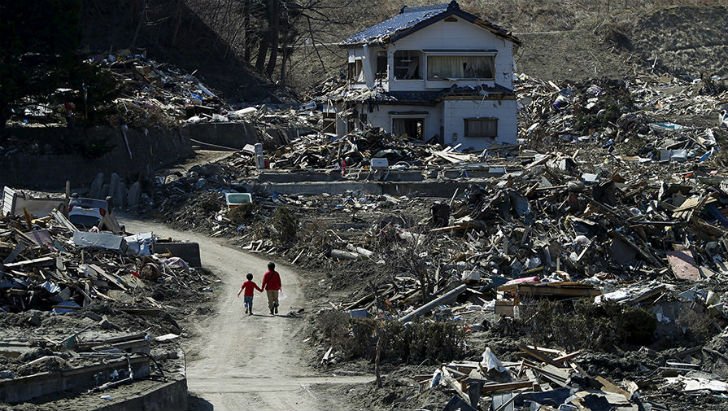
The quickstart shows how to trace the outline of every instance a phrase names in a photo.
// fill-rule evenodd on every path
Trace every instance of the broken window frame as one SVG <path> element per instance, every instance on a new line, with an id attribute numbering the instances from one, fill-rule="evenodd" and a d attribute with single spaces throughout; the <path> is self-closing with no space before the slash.
<path id="1" fill-rule="evenodd" d="M 495 139 L 498 135 L 498 118 L 494 117 L 481 117 L 479 118 L 464 118 L 464 136 L 467 138 L 488 138 Z M 473 126 L 476 121 L 478 125 L 477 133 L 474 134 Z"/>
<path id="2" fill-rule="evenodd" d="M 395 129 L 395 122 L 400 121 L 406 122 L 409 121 L 416 121 L 421 122 L 421 129 L 419 135 L 408 136 L 413 139 L 419 139 L 424 140 L 426 135 L 426 128 L 427 114 L 409 114 L 407 115 L 391 115 L 390 129 L 392 134 L 396 136 L 401 135 L 406 133 L 406 125 L 402 126 L 404 133 L 398 133 Z"/>
<path id="3" fill-rule="evenodd" d="M 359 57 L 348 63 L 347 70 L 347 78 L 350 82 L 360 84 L 365 83 L 363 65 L 363 60 Z"/>
<path id="4" fill-rule="evenodd" d="M 388 59 L 386 51 L 377 51 L 376 67 L 376 71 L 375 78 L 378 80 L 387 80 L 388 76 Z"/>
<path id="5" fill-rule="evenodd" d="M 470 80 L 491 81 L 495 80 L 495 64 L 496 52 L 483 52 L 479 53 L 426 53 L 426 68 L 428 81 L 447 81 Z M 433 73 L 434 70 L 445 70 L 447 67 L 436 69 L 435 59 L 450 59 L 450 73 Z M 484 59 L 473 70 L 469 76 L 467 65 L 472 66 L 475 59 Z M 466 65 L 461 69 L 461 65 Z M 456 73 L 451 73 L 455 71 L 459 71 Z"/>
<path id="6" fill-rule="evenodd" d="M 423 80 L 422 70 L 423 54 L 421 50 L 398 50 L 394 52 L 393 75 L 394 80 L 403 81 L 419 81 Z"/>

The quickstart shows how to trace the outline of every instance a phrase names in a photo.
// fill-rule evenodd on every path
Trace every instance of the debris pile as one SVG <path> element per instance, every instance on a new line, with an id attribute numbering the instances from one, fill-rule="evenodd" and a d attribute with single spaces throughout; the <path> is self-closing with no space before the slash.
<path id="1" fill-rule="evenodd" d="M 84 63 L 87 71 L 94 74 L 78 89 L 59 89 L 51 95 L 39 97 L 38 102 L 26 101 L 22 109 L 14 110 L 7 127 L 62 126 L 93 125 L 97 124 L 126 125 L 131 127 L 174 126 L 195 115 L 211 117 L 229 108 L 227 104 L 213 91 L 194 76 L 168 64 L 159 63 L 147 57 L 145 52 L 125 49 L 115 53 L 89 56 Z"/>
<path id="2" fill-rule="evenodd" d="M 564 86 L 523 77 L 519 82 L 523 147 L 472 154 L 380 134 L 376 129 L 340 137 L 310 133 L 267 153 L 268 169 L 257 164 L 253 146 L 212 165 L 194 168 L 185 174 L 163 177 L 157 186 L 160 211 L 173 224 L 231 238 L 243 249 L 282 256 L 294 264 L 326 273 L 326 278 L 309 292 L 347 317 L 342 338 L 320 337 L 317 362 L 330 365 L 359 356 L 375 362 L 377 338 L 360 339 L 369 345 L 352 352 L 346 335 L 357 335 L 357 320 L 402 324 L 454 323 L 468 334 L 468 347 L 480 339 L 514 340 L 517 346 L 552 346 L 559 350 L 526 354 L 528 361 L 506 366 L 510 382 L 527 384 L 496 393 L 503 410 L 526 405 L 545 393 L 567 389 L 569 396 L 541 404 L 573 410 L 588 403 L 634 410 L 645 397 L 655 410 L 663 404 L 680 404 L 680 400 L 662 398 L 664 392 L 681 392 L 689 387 L 718 387 L 728 378 L 726 358 L 716 354 L 727 347 L 721 332 L 728 322 L 724 281 L 728 273 L 728 176 L 723 174 L 726 125 L 716 119 L 726 91 L 711 92 L 675 79 L 642 77 L 630 82 L 596 81 Z M 278 183 L 304 186 L 318 179 L 323 183 L 352 183 L 351 189 L 315 194 L 284 194 L 276 191 Z M 467 393 L 469 369 L 446 366 L 438 371 L 451 373 L 450 389 Z M 396 194 L 408 180 L 448 188 L 435 194 Z M 603 365 L 630 352 L 647 362 L 641 368 L 634 359 L 618 368 Z M 392 357 L 383 343 L 381 357 L 398 365 L 416 356 Z M 236 194 L 247 193 L 244 207 L 230 199 Z M 579 349 L 581 354 L 552 364 L 553 360 Z M 374 336 L 379 328 L 370 324 L 362 329 Z M 621 387 L 606 380 L 597 384 L 600 377 L 623 381 Z M 485 387 L 491 378 L 477 366 Z M 514 351 L 502 347 L 497 349 L 513 359 Z"/>
<path id="3" fill-rule="evenodd" d="M 424 389 L 443 389 L 454 391 L 456 395 L 445 405 L 444 410 L 475 410 L 480 409 L 501 410 L 542 409 L 595 410 L 600 409 L 639 410 L 642 405 L 637 385 L 631 381 L 623 381 L 622 386 L 616 384 L 601 376 L 591 376 L 572 361 L 580 352 L 567 353 L 562 351 L 533 346 L 524 345 L 519 348 L 523 358 L 516 362 L 501 362 L 489 347 L 483 352 L 481 361 L 470 361 L 452 362 L 438 368 L 430 379 L 423 381 Z"/>
<path id="4" fill-rule="evenodd" d="M 0 230 L 3 286 L 0 303 L 4 312 L 20 312 L 32 309 L 66 313 L 75 311 L 98 301 L 133 303 L 140 306 L 161 308 L 161 304 L 152 295 L 162 297 L 171 291 L 180 297 L 180 292 L 194 294 L 196 289 L 190 289 L 189 284 L 194 281 L 202 288 L 208 283 L 193 264 L 200 259 L 193 254 L 185 256 L 189 262 L 169 251 L 181 248 L 168 241 L 162 241 L 151 233 L 125 235 L 117 223 L 109 223 L 105 217 L 99 225 L 115 231 L 99 231 L 98 227 L 92 227 L 90 231 L 81 231 L 60 211 L 53 210 L 50 215 L 41 218 L 8 216 L 0 220 Z"/>
<path id="5" fill-rule="evenodd" d="M 109 124 L 125 124 L 138 127 L 165 125 L 173 126 L 190 117 L 197 115 L 213 117 L 226 108 L 226 103 L 192 74 L 188 74 L 175 67 L 149 59 L 144 54 L 134 53 L 128 50 L 123 50 L 113 55 L 97 56 L 91 59 L 96 64 L 108 70 L 119 85 L 118 97 L 112 101 L 112 106 L 106 110 L 117 113 L 109 116 Z"/>
<path id="6" fill-rule="evenodd" d="M 174 318 L 192 315 L 197 306 L 211 298 L 214 279 L 200 268 L 199 249 L 195 243 L 178 243 L 158 238 L 151 233 L 129 235 L 120 228 L 114 214 L 110 212 L 88 231 L 82 231 L 62 212 L 54 209 L 47 215 L 33 216 L 29 210 L 47 205 L 37 198 L 5 196 L 12 204 L 3 212 L 10 211 L 0 221 L 0 307 L 2 311 L 3 339 L 0 390 L 0 402 L 11 403 L 42 401 L 56 394 L 59 388 L 75 394 L 104 392 L 129 383 L 156 378 L 179 378 L 178 367 L 182 364 L 167 360 L 180 358 L 179 347 L 167 343 L 180 337 L 183 331 Z M 62 209 L 73 210 L 74 204 L 61 199 Z M 49 379 L 65 382 L 56 384 L 48 384 Z M 58 206 L 59 200 L 44 200 Z M 75 376 L 73 381 L 66 382 L 70 375 Z M 17 204 L 22 204 L 22 210 L 18 213 Z"/>
<path id="7" fill-rule="evenodd" d="M 303 137 L 286 146 L 279 148 L 272 153 L 270 162 L 272 168 L 289 170 L 304 169 L 316 169 L 339 168 L 350 168 L 355 171 L 362 167 L 370 168 L 372 159 L 386 159 L 388 165 L 394 169 L 422 168 L 429 165 L 446 164 L 472 161 L 475 157 L 471 155 L 455 152 L 451 148 L 444 150 L 438 145 L 426 145 L 419 141 L 409 139 L 405 136 L 397 137 L 384 133 L 379 130 L 369 130 L 365 132 L 352 133 L 341 138 L 334 138 L 328 135 L 315 135 Z"/>
<path id="8" fill-rule="evenodd" d="M 728 124 L 724 123 L 725 102 L 728 98 L 728 88 L 716 85 L 709 80 L 690 83 L 671 77 L 636 77 L 631 81 L 601 80 L 559 85 L 552 81 L 544 82 L 521 74 L 517 87 L 521 109 L 519 113 L 520 137 L 532 147 L 549 152 L 555 147 L 571 144 L 602 147 L 611 152 L 625 156 L 625 160 L 639 163 L 695 160 L 703 163 L 717 154 L 720 140 L 725 137 Z"/>

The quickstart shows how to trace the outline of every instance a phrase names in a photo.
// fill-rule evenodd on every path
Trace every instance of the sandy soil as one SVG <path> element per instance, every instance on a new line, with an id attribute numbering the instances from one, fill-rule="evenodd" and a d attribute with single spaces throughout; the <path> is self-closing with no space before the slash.
<path id="1" fill-rule="evenodd" d="M 256 294 L 254 302 L 254 316 L 248 316 L 243 313 L 242 299 L 235 297 L 245 274 L 251 271 L 259 285 L 268 261 L 227 246 L 223 240 L 214 240 L 197 233 L 176 231 L 161 224 L 124 218 L 123 222 L 129 232 L 152 231 L 161 236 L 200 243 L 203 265 L 215 272 L 223 281 L 223 288 L 219 295 L 215 312 L 206 322 L 195 324 L 192 331 L 197 337 L 187 347 L 187 372 L 189 391 L 209 403 L 198 409 L 211 409 L 210 405 L 217 411 L 246 409 L 267 410 L 312 410 L 338 408 L 341 398 L 333 398 L 331 385 L 364 383 L 372 381 L 374 377 L 360 377 L 325 375 L 307 366 L 304 361 L 303 331 L 305 323 L 303 318 L 289 317 L 284 314 L 303 308 L 308 312 L 299 275 L 293 268 L 278 264 L 283 284 L 279 316 L 269 316 L 265 294 Z"/>

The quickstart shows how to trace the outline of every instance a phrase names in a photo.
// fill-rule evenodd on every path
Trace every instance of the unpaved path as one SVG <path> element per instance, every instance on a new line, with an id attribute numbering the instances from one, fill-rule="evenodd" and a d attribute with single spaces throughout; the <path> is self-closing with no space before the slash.
<path id="1" fill-rule="evenodd" d="M 196 340 L 188 350 L 187 374 L 189 390 L 213 405 L 215 411 L 236 410 L 306 410 L 335 409 L 343 403 L 320 396 L 310 386 L 320 384 L 353 384 L 373 381 L 371 377 L 332 376 L 319 374 L 305 365 L 302 359 L 302 333 L 305 319 L 268 315 L 266 296 L 260 292 L 255 294 L 253 316 L 243 315 L 242 299 L 235 297 L 246 272 L 253 272 L 259 286 L 268 261 L 224 245 L 224 240 L 211 239 L 199 234 L 174 230 L 162 224 L 122 218 L 128 232 L 153 232 L 159 236 L 199 242 L 203 265 L 217 274 L 224 284 L 214 315 L 203 323 L 195 325 Z M 280 267 L 283 286 L 280 314 L 286 314 L 290 309 L 306 308 L 298 273 L 290 267 Z"/>

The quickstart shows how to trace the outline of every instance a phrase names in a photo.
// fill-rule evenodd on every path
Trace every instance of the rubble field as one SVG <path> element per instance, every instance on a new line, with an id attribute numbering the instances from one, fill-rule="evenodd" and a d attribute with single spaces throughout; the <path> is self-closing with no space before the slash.
<path id="1" fill-rule="evenodd" d="M 54 197 L 7 188 L 3 193 L 0 221 L 0 410 L 92 409 L 183 378 L 191 324 L 211 314 L 220 281 L 199 263 L 199 244 L 179 243 L 147 233 L 128 233 L 115 216 L 122 210 L 229 241 L 234 247 L 300 268 L 309 306 L 288 316 L 306 318 L 306 361 L 323 375 L 375 375 L 375 383 L 345 387 L 349 408 L 372 410 L 636 410 L 728 410 L 728 156 L 728 84 L 724 63 L 727 49 L 720 40 L 727 17 L 725 6 L 640 8 L 632 15 L 626 5 L 615 15 L 548 5 L 497 16 L 520 20 L 527 14 L 558 30 L 539 31 L 532 21 L 517 59 L 525 72 L 514 79 L 519 111 L 518 144 L 478 150 L 389 135 L 372 128 L 337 137 L 335 116 L 319 111 L 322 104 L 343 99 L 376 106 L 383 89 L 353 89 L 339 76 L 324 80 L 311 90 L 304 105 L 292 91 L 240 70 L 239 81 L 223 74 L 207 78 L 252 101 L 233 104 L 205 82 L 203 74 L 233 72 L 243 66 L 222 63 L 227 57 L 187 70 L 151 58 L 146 48 L 108 48 L 108 52 L 79 55 L 71 87 L 13 100 L 0 147 L 0 156 L 80 153 L 95 159 L 112 149 L 105 141 L 40 143 L 21 139 L 12 130 L 35 127 L 117 126 L 125 139 L 128 128 L 181 127 L 202 123 L 239 123 L 259 141 L 239 149 L 193 140 L 198 147 L 229 151 L 226 155 L 201 154 L 187 165 L 159 172 L 152 181 L 101 174 L 78 192 L 90 198 L 111 200 L 115 212 L 105 210 L 91 228 L 71 223 L 70 190 Z M 55 76 L 59 57 L 27 53 L 17 58 L 23 67 Z M 143 38 L 172 24 L 158 3 L 145 18 L 162 17 L 144 27 L 141 44 L 158 42 Z M 121 18 L 114 3 L 84 16 L 99 25 Z M 56 202 L 52 212 L 15 203 Z M 325 386 L 316 393 L 338 399 L 342 388 Z M 218 37 L 197 24 L 191 26 L 220 46 Z M 477 90 L 452 87 L 443 99 Z M 207 408 L 206 400 L 192 397 L 193 407 Z"/>
<path id="2" fill-rule="evenodd" d="M 0 301 L 2 332 L 0 351 L 0 409 L 27 410 L 95 409 L 120 399 L 129 398 L 167 383 L 184 378 L 185 355 L 180 344 L 189 337 L 188 325 L 210 314 L 217 280 L 213 274 L 201 268 L 195 268 L 171 252 L 172 246 L 150 234 L 126 235 L 120 228 L 114 213 L 106 214 L 100 224 L 89 231 L 78 229 L 62 211 L 54 210 L 47 216 L 34 217 L 24 208 L 25 217 L 9 215 L 0 220 Z"/>
<path id="3" fill-rule="evenodd" d="M 309 272 L 307 294 L 318 308 L 310 321 L 311 364 L 327 372 L 375 372 L 378 385 L 349 388 L 349 396 L 360 409 L 635 409 L 724 409 L 726 405 L 726 305 L 728 186 L 722 149 L 728 132 L 723 114 L 728 94 L 720 77 L 689 82 L 666 76 L 642 76 L 623 81 L 597 79 L 576 83 L 543 81 L 522 75 L 519 80 L 521 146 L 475 152 L 393 137 L 369 130 L 339 138 L 325 134 L 308 134 L 272 149 L 266 144 L 267 171 L 256 168 L 256 150 L 251 146 L 213 163 L 159 176 L 148 203 L 140 210 L 174 226 L 228 238 L 243 249 L 284 259 Z M 321 128 L 324 120 L 317 112 L 306 108 L 277 114 Z M 393 187 L 414 182 L 422 185 L 403 196 L 391 191 Z M 370 167 L 373 158 L 388 158 L 387 171 Z M 330 188 L 322 193 L 305 193 L 313 181 Z M 236 193 L 251 193 L 245 202 L 232 201 Z M 276 191 L 297 184 L 299 194 Z"/>

